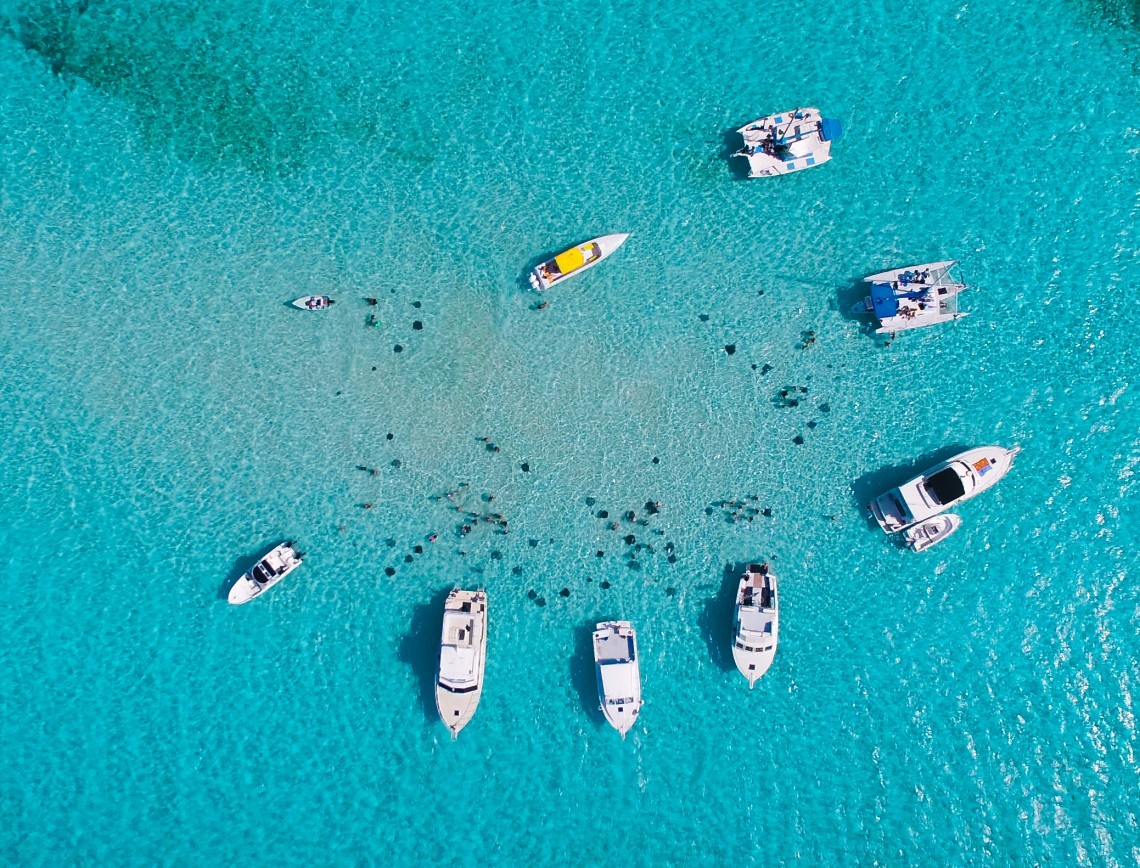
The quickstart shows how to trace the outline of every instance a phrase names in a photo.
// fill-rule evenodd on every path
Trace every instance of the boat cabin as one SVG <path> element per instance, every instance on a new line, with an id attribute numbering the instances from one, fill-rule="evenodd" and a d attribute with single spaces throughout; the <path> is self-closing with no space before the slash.
<path id="1" fill-rule="evenodd" d="M 954 467 L 948 467 L 931 476 L 922 483 L 925 493 L 935 504 L 945 506 L 953 503 L 965 495 L 965 488 L 964 481 Z"/>
<path id="2" fill-rule="evenodd" d="M 457 611 L 447 611 L 444 620 L 444 639 L 441 651 L 439 685 L 453 693 L 465 693 L 477 689 L 476 676 L 476 658 L 474 620 L 467 614 Z"/>

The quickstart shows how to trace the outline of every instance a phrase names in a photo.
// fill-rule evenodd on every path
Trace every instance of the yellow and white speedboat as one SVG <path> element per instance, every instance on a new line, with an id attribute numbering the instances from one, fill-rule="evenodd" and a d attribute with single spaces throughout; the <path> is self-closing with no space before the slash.
<path id="1" fill-rule="evenodd" d="M 619 233 L 599 237 L 575 246 L 561 253 L 551 260 L 539 264 L 528 277 L 535 290 L 544 290 L 599 263 L 623 244 L 629 234 Z"/>

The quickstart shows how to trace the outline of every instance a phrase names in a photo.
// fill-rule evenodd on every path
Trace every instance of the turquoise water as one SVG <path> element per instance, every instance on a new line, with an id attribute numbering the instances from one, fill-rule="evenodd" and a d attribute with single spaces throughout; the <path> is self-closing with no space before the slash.
<path id="1" fill-rule="evenodd" d="M 1006 3 L 631 3 L 571 7 L 533 0 L 494 5 L 4 2 L 0 9 L 0 278 L 10 304 L 0 325 L 0 538 L 6 603 L 0 616 L 0 853 L 8 864 L 430 863 L 823 864 L 1135 864 L 1140 861 L 1135 709 L 1140 601 L 1135 589 L 1140 412 L 1137 396 L 1137 31 L 1128 9 L 1057 0 L 1011 9 Z M 922 556 L 898 550 L 860 516 L 859 500 L 952 448 L 994 442 L 1024 448 L 1009 478 L 965 507 L 958 535 Z M 962 260 L 969 318 L 882 344 L 845 315 L 858 274 L 940 257 Z M 488 686 L 474 721 L 454 744 L 435 716 L 431 693 L 442 593 L 456 583 L 490 591 Z M 786 179 L 738 181 L 727 132 L 759 115 L 808 103 L 845 122 L 831 164 Z M 782 578 L 782 637 L 775 666 L 751 693 L 727 656 L 734 564 L 768 558 Z M 638 624 L 646 707 L 624 744 L 597 716 L 587 636 L 594 621 L 621 615 Z M 532 304 L 524 269 L 568 243 L 619 230 L 632 236 L 608 262 Z M 250 560 L 284 537 L 310 553 L 302 570 L 251 606 L 228 607 L 221 593 Z M 511 533 L 460 535 L 442 494 L 465 482 L 461 506 L 505 514 Z M 732 524 L 718 504 L 751 495 L 773 514 Z M 340 303 L 320 316 L 284 306 L 308 292 L 330 292 Z M 648 528 L 606 522 L 651 500 L 665 504 Z"/>

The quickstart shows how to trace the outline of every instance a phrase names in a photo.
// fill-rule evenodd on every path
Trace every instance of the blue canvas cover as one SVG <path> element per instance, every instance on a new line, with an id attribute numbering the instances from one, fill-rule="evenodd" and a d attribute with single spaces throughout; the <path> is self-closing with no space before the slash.
<path id="1" fill-rule="evenodd" d="M 827 118 L 821 119 L 821 138 L 825 141 L 832 141 L 841 137 L 842 133 L 841 123 L 837 119 Z"/>
<path id="2" fill-rule="evenodd" d="M 896 315 L 899 308 L 898 301 L 891 286 L 887 284 L 873 284 L 871 288 L 871 299 L 875 315 L 881 320 Z"/>

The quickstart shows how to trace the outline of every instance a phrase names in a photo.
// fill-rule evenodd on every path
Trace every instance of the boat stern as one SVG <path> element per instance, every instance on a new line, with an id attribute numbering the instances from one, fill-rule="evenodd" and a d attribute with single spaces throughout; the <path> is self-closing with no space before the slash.
<path id="1" fill-rule="evenodd" d="M 530 284 L 535 291 L 543 291 L 547 289 L 550 284 L 544 276 L 542 272 L 545 263 L 538 265 L 528 276 Z"/>
<path id="2" fill-rule="evenodd" d="M 884 532 L 889 534 L 902 529 L 912 522 L 911 518 L 906 512 L 899 489 L 895 488 L 881 495 L 870 502 L 868 508 L 870 514 Z"/>

